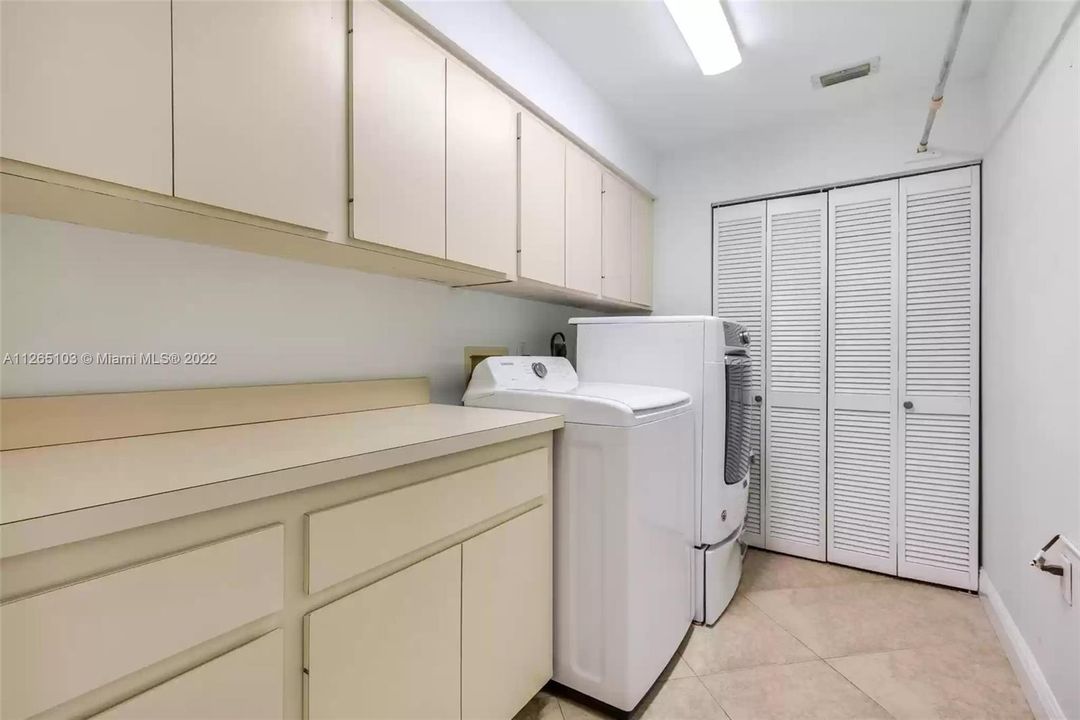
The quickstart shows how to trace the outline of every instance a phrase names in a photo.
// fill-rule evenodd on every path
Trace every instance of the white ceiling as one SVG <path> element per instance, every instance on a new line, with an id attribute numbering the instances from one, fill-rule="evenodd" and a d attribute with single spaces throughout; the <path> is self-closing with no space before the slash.
<path id="1" fill-rule="evenodd" d="M 733 130 L 796 122 L 923 91 L 930 99 L 959 3 L 953 0 L 729 0 L 724 4 L 742 51 L 743 63 L 727 73 L 709 77 L 703 76 L 661 0 L 510 0 L 511 7 L 604 98 L 640 137 L 659 151 L 707 141 Z M 1004 0 L 975 0 L 966 25 L 950 81 L 969 81 L 982 75 L 1012 4 Z M 810 77 L 875 57 L 881 57 L 879 74 L 825 89 L 813 89 Z"/>

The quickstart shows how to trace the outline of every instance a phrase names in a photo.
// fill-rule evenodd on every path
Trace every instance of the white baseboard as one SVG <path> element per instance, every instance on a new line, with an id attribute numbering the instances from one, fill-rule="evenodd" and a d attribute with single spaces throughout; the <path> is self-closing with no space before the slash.
<path id="1" fill-rule="evenodd" d="M 1039 720 L 1066 720 L 1066 716 L 1051 689 L 1028 645 L 986 572 L 985 568 L 980 568 L 980 595 L 995 631 L 1005 650 L 1010 663 L 1020 682 L 1022 689 L 1034 715 Z"/>

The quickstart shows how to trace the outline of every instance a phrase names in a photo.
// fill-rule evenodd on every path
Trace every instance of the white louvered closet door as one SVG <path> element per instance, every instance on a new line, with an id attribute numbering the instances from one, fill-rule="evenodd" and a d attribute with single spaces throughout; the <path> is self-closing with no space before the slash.
<path id="1" fill-rule="evenodd" d="M 894 180 L 830 191 L 829 196 L 829 317 L 830 321 L 828 431 L 828 531 L 827 556 L 829 561 L 896 575 L 898 387 L 897 363 L 899 263 L 898 181 Z"/>
<path id="2" fill-rule="evenodd" d="M 900 179 L 901 256 L 900 301 L 900 413 L 899 576 L 977 590 L 978 527 L 979 209 L 979 177 L 977 167 L 960 169 Z"/>
<path id="3" fill-rule="evenodd" d="M 752 433 L 751 447 L 755 460 L 750 469 L 749 497 L 743 540 L 749 545 L 764 547 L 765 542 L 763 469 L 765 465 L 765 443 L 762 400 L 766 394 L 763 381 L 765 349 L 765 201 L 713 209 L 713 294 L 713 314 L 718 317 L 739 322 L 746 326 L 751 338 L 749 350 L 752 360 L 752 395 L 757 403 L 750 413 Z"/>
<path id="4" fill-rule="evenodd" d="M 767 201 L 767 251 L 766 292 L 767 304 L 766 421 L 768 460 L 766 467 L 766 548 L 818 560 L 826 559 L 826 431 L 826 388 L 827 194 L 821 193 Z"/>

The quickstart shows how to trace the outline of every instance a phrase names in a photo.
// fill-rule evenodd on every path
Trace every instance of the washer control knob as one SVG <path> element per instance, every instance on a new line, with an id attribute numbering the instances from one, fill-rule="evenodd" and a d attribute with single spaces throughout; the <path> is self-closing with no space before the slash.
<path id="1" fill-rule="evenodd" d="M 539 362 L 533 362 L 531 367 L 536 376 L 540 378 L 544 378 L 548 372 L 547 367 L 543 363 Z"/>
<path id="2" fill-rule="evenodd" d="M 739 334 L 739 340 L 742 345 L 749 345 L 751 341 L 751 337 L 748 331 L 743 330 Z"/>

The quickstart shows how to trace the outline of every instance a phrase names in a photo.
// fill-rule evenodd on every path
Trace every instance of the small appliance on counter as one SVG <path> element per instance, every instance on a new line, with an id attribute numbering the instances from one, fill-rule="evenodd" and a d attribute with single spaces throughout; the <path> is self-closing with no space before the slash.
<path id="1" fill-rule="evenodd" d="M 676 652 L 692 622 L 692 503 L 694 435 L 691 399 L 686 392 L 669 388 L 599 382 L 581 383 L 569 360 L 559 357 L 490 357 L 478 364 L 463 399 L 465 405 L 562 414 L 566 427 L 554 435 L 554 680 L 624 711 L 634 709 Z"/>

